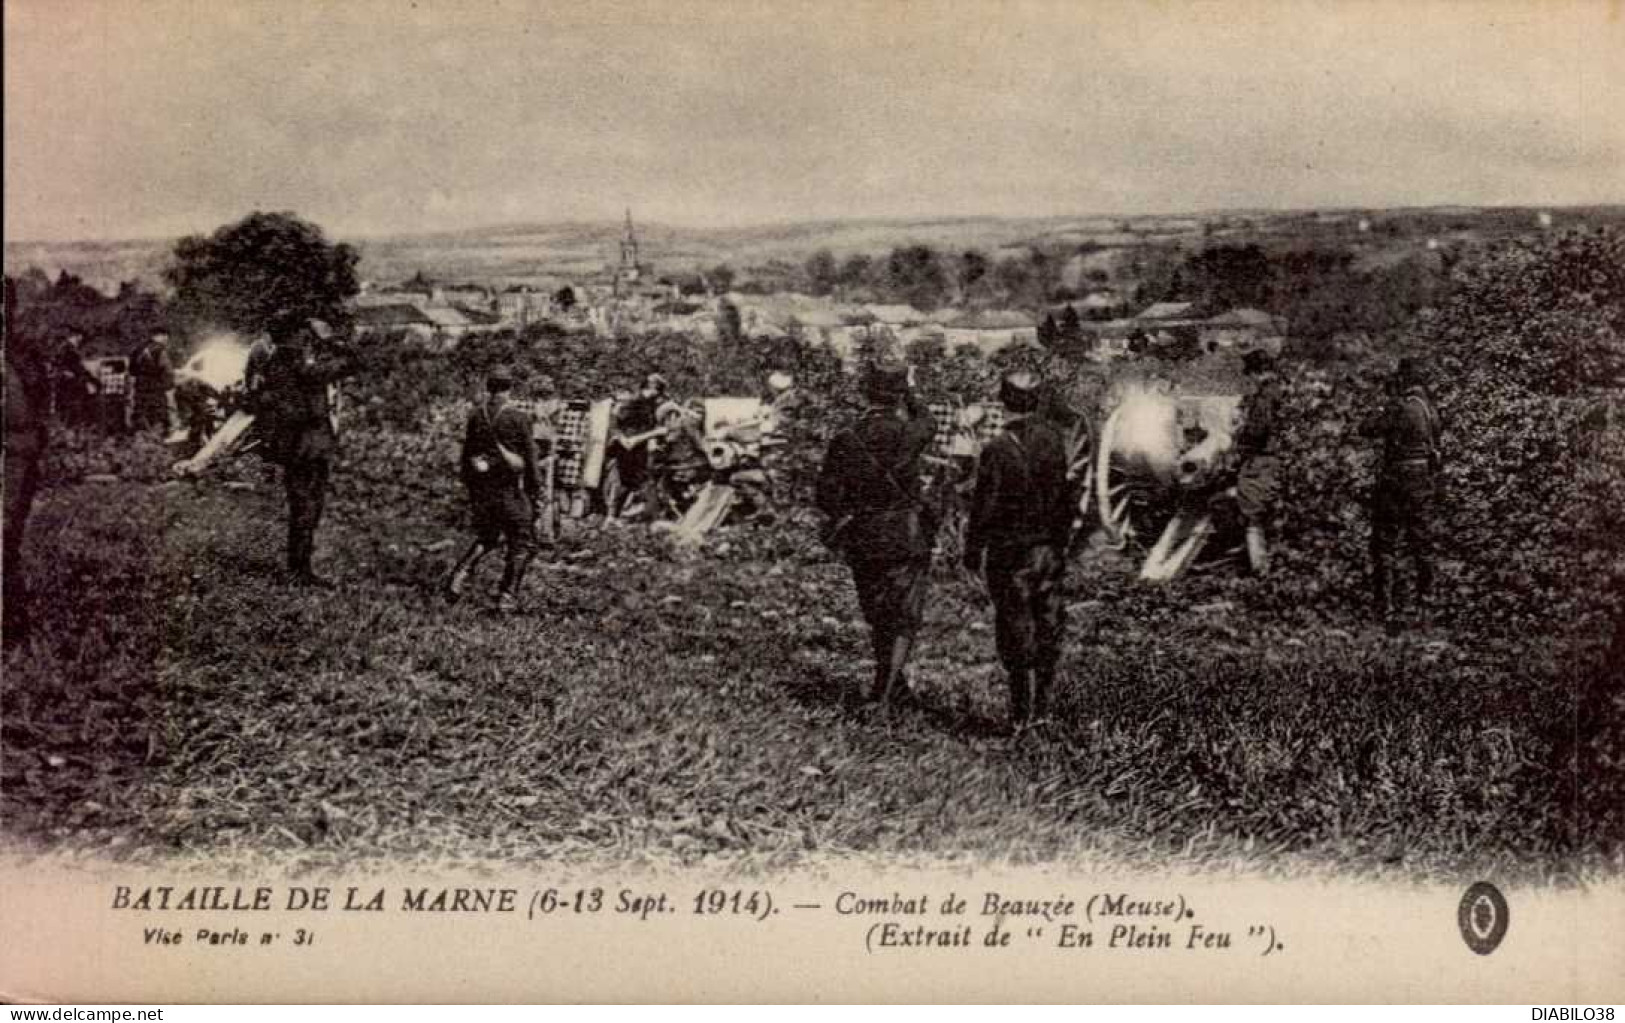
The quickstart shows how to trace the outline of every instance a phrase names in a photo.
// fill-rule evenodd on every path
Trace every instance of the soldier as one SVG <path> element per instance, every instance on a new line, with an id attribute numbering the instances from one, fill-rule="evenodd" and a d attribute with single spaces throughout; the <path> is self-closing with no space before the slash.
<path id="1" fill-rule="evenodd" d="M 131 372 L 134 384 L 134 428 L 139 431 L 156 427 L 165 434 L 169 430 L 171 397 L 174 387 L 174 371 L 170 361 L 168 346 L 169 333 L 161 328 L 153 330 L 149 342 L 140 349 L 132 361 Z"/>
<path id="2" fill-rule="evenodd" d="M 936 430 L 930 409 L 912 393 L 906 369 L 872 369 L 864 385 L 868 408 L 859 423 L 835 437 L 827 451 L 817 488 L 817 506 L 828 518 L 826 541 L 841 552 L 852 570 L 860 606 L 871 631 L 876 673 L 870 696 L 889 705 L 907 692 L 904 671 L 921 621 L 936 522 L 921 495 L 921 467 Z"/>
<path id="3" fill-rule="evenodd" d="M 1041 384 L 1035 373 L 1022 370 L 1009 373 L 1001 383 L 1000 399 L 1006 410 L 1005 427 L 980 453 L 963 560 L 970 571 L 984 571 L 995 610 L 996 647 L 1009 679 L 1011 721 L 1018 729 L 1048 714 L 1064 626 L 1063 580 L 1075 502 L 1069 479 L 1066 441 L 1052 421 L 1037 415 Z"/>
<path id="4" fill-rule="evenodd" d="M 1386 617 L 1397 608 L 1391 573 L 1401 542 L 1407 546 L 1415 564 L 1415 599 L 1424 608 L 1433 583 L 1432 551 L 1440 468 L 1438 445 L 1439 418 L 1425 387 L 1421 370 L 1414 359 L 1402 358 L 1391 381 L 1389 399 L 1383 411 L 1363 426 L 1362 433 L 1382 441 L 1380 462 L 1372 500 L 1371 579 L 1376 613 Z"/>
<path id="5" fill-rule="evenodd" d="M 1272 358 L 1266 351 L 1252 350 L 1243 356 L 1243 371 L 1255 381 L 1254 389 L 1244 403 L 1241 422 L 1234 439 L 1237 468 L 1235 488 L 1237 506 L 1245 526 L 1245 539 L 1249 563 L 1254 575 L 1267 575 L 1269 563 L 1266 525 L 1275 505 L 1278 488 L 1279 459 L 1276 452 L 1275 430 L 1281 398 Z"/>
<path id="6" fill-rule="evenodd" d="M 541 481 L 535 517 L 538 524 L 537 539 L 539 545 L 548 549 L 556 557 L 560 538 L 560 518 L 557 500 L 557 473 L 560 422 L 565 409 L 565 401 L 559 397 L 557 387 L 552 377 L 544 374 L 536 378 L 531 386 L 533 423 Z"/>
<path id="7" fill-rule="evenodd" d="M 313 319 L 299 323 L 282 323 L 273 328 L 274 350 L 263 361 L 262 380 L 256 402 L 256 431 L 261 437 L 264 457 L 282 467 L 289 509 L 287 567 L 294 582 L 329 589 L 332 584 L 315 573 L 312 566 L 316 530 L 321 519 L 333 461 L 338 451 L 337 425 L 332 390 L 337 381 L 355 372 L 354 358 L 348 351 L 334 350 L 332 330 L 325 322 Z"/>
<path id="8" fill-rule="evenodd" d="M 0 641 L 8 649 L 26 644 L 29 632 L 28 595 L 22 560 L 26 525 L 40 481 L 40 470 L 48 439 L 48 415 L 51 382 L 49 368 L 24 345 L 18 344 L 15 313 L 16 291 L 12 277 L 4 277 L 4 307 L 5 427 L 3 461 L 4 547 L 0 562 L 0 572 L 3 576 L 3 593 L 0 597 L 0 612 L 3 616 Z"/>
<path id="9" fill-rule="evenodd" d="M 91 421 L 91 399 L 101 391 L 100 383 L 84 364 L 81 348 L 83 334 L 76 329 L 67 333 L 54 356 L 52 368 L 55 407 L 58 418 L 66 425 L 85 425 Z"/>
<path id="10" fill-rule="evenodd" d="M 606 508 L 609 519 L 619 518 L 635 493 L 642 496 L 646 518 L 654 509 L 651 476 L 651 453 L 649 439 L 638 440 L 657 427 L 657 411 L 664 401 L 668 388 L 665 379 L 660 374 L 652 373 L 647 376 L 641 390 L 624 404 L 617 413 L 617 437 L 613 457 L 618 468 L 621 489 L 614 507 Z"/>
<path id="11" fill-rule="evenodd" d="M 498 607 L 504 614 L 517 611 L 520 587 L 536 547 L 536 515 L 541 506 L 540 479 L 532 421 L 525 410 L 509 403 L 514 380 L 510 370 L 498 367 L 487 379 L 487 399 L 470 413 L 460 458 L 460 469 L 473 511 L 475 541 L 452 571 L 445 588 L 452 600 L 461 596 L 474 569 L 486 555 L 501 545 L 507 549 Z"/>

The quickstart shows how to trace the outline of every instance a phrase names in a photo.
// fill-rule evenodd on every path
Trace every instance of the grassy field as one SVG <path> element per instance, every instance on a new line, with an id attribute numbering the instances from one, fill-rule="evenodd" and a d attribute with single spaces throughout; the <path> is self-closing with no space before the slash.
<path id="1" fill-rule="evenodd" d="M 1531 637 L 1491 641 L 1429 631 L 1393 637 L 1361 621 L 1266 627 L 1243 618 L 1232 603 L 1138 590 L 1112 559 L 1092 554 L 1071 571 L 1071 627 L 1057 724 L 1017 739 L 1003 736 L 1004 696 L 983 599 L 965 579 L 938 580 L 916 669 L 925 705 L 888 718 L 846 700 L 867 675 L 865 639 L 846 572 L 805 545 L 782 559 L 759 558 L 748 535 L 697 558 L 675 559 L 653 535 L 630 529 L 572 531 L 560 560 L 533 572 L 527 614 L 500 619 L 476 600 L 448 608 L 431 590 L 462 538 L 419 503 L 363 501 L 342 473 L 318 557 L 342 588 L 312 595 L 280 580 L 281 488 L 249 471 L 246 484 L 79 483 L 43 494 L 28 543 L 41 633 L 32 651 L 6 659 L 0 811 L 8 838 L 25 846 L 137 859 L 267 853 L 305 865 L 364 860 L 718 862 L 750 871 L 827 855 L 1151 863 L 1191 869 L 1302 870 L 1563 881 L 1620 869 L 1620 845 L 1571 819 L 1549 752 L 1572 710 L 1553 654 Z"/>

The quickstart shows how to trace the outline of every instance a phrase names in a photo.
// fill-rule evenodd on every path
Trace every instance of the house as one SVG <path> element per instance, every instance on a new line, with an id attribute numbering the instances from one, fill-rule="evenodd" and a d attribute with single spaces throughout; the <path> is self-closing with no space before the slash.
<path id="1" fill-rule="evenodd" d="M 652 324 L 661 330 L 676 333 L 691 333 L 704 330 L 706 325 L 714 326 L 714 312 L 707 304 L 680 299 L 669 299 L 653 306 L 651 310 Z"/>
<path id="2" fill-rule="evenodd" d="M 504 324 L 522 327 L 545 316 L 550 303 L 548 295 L 534 291 L 527 285 L 516 285 L 505 289 L 496 297 L 495 313 Z"/>
<path id="3" fill-rule="evenodd" d="M 1267 312 L 1252 308 L 1236 308 L 1211 318 L 1198 328 L 1198 338 L 1201 350 L 1209 353 L 1224 349 L 1232 349 L 1243 352 L 1262 347 L 1277 351 L 1284 342 L 1285 329 L 1281 321 Z"/>
<path id="4" fill-rule="evenodd" d="M 420 311 L 432 323 L 434 337 L 449 346 L 453 346 L 465 336 L 474 331 L 476 325 L 462 310 L 449 306 L 429 306 Z"/>
<path id="5" fill-rule="evenodd" d="M 967 346 L 975 347 L 987 357 L 1014 345 L 1038 346 L 1036 322 L 1027 314 L 1011 310 L 962 313 L 942 325 L 942 333 L 947 347 L 950 351 Z"/>
<path id="6" fill-rule="evenodd" d="M 435 323 L 417 304 L 397 301 L 390 303 L 361 304 L 355 309 L 354 318 L 355 332 L 358 337 L 373 334 L 399 332 L 425 342 L 435 337 Z"/>
<path id="7" fill-rule="evenodd" d="M 1090 292 L 1075 304 L 1082 319 L 1095 320 L 1109 320 L 1119 315 L 1126 309 L 1127 303 L 1121 294 L 1110 288 Z"/>
<path id="8" fill-rule="evenodd" d="M 1148 306 L 1133 318 L 1144 323 L 1153 323 L 1162 324 L 1194 322 L 1195 302 L 1159 302 Z"/>
<path id="9" fill-rule="evenodd" d="M 910 305 L 904 304 L 869 304 L 862 307 L 877 322 L 893 328 L 917 326 L 927 323 L 927 316 Z"/>

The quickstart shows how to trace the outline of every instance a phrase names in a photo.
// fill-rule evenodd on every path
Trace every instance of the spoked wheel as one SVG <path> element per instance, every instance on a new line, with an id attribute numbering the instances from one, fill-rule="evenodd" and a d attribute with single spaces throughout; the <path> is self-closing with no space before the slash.
<path id="1" fill-rule="evenodd" d="M 1091 499 L 1108 544 L 1116 549 L 1150 544 L 1162 533 L 1171 516 L 1166 512 L 1159 514 L 1153 496 L 1159 489 L 1159 483 L 1148 468 L 1114 453 L 1119 413 L 1115 410 L 1105 423 L 1090 471 Z"/>
<path id="2" fill-rule="evenodd" d="M 625 490 L 618 460 L 612 460 L 605 466 L 600 486 L 600 494 L 606 519 L 619 517 L 621 500 Z"/>
<path id="3" fill-rule="evenodd" d="M 1113 458 L 1114 444 L 1120 413 L 1115 409 L 1104 424 L 1092 467 L 1092 489 L 1096 513 L 1108 543 L 1115 548 L 1122 549 L 1137 535 L 1130 510 L 1135 490 L 1119 463 Z"/>

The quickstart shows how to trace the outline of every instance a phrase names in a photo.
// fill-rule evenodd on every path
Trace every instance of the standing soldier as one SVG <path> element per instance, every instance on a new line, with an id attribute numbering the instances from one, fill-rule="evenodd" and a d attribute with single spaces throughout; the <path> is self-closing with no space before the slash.
<path id="1" fill-rule="evenodd" d="M 169 429 L 171 396 L 174 388 L 174 373 L 168 350 L 169 333 L 162 329 L 154 329 L 148 343 L 141 348 L 133 359 L 131 369 L 134 385 L 134 427 L 139 431 L 156 427 L 166 435 Z"/>
<path id="2" fill-rule="evenodd" d="M 1362 428 L 1364 434 L 1381 440 L 1380 463 L 1372 499 L 1371 578 L 1376 612 L 1385 617 L 1397 610 L 1392 572 L 1400 544 L 1404 542 L 1415 562 L 1415 600 L 1424 609 L 1434 580 L 1432 560 L 1440 462 L 1438 447 L 1439 418 L 1424 384 L 1420 368 L 1414 359 L 1402 358 L 1395 372 L 1385 408 Z"/>
<path id="3" fill-rule="evenodd" d="M 334 350 L 332 330 L 325 322 L 316 319 L 273 327 L 274 349 L 264 361 L 255 428 L 261 437 L 265 457 L 281 466 L 289 510 L 287 567 L 296 584 L 329 588 L 332 584 L 315 573 L 312 566 L 316 531 L 322 515 L 333 461 L 338 451 L 336 412 L 333 390 L 338 380 L 355 372 L 354 358 L 348 351 Z"/>
<path id="4" fill-rule="evenodd" d="M 658 426 L 658 409 L 665 400 L 668 386 L 664 378 L 655 372 L 647 376 L 641 390 L 618 409 L 616 416 L 617 437 L 612 446 L 613 457 L 617 466 L 621 488 L 613 506 L 605 509 L 609 521 L 620 517 L 635 493 L 643 500 L 645 518 L 651 517 L 655 509 L 651 478 L 651 448 L 647 434 Z"/>
<path id="5" fill-rule="evenodd" d="M 1249 564 L 1254 575 L 1267 575 L 1269 560 L 1266 525 L 1275 505 L 1278 487 L 1279 462 L 1275 434 L 1281 396 L 1271 355 L 1261 350 L 1252 350 L 1243 356 L 1243 371 L 1256 382 L 1242 409 L 1242 420 L 1233 440 L 1238 461 L 1235 488 L 1237 505 L 1245 526 L 1245 539 Z"/>
<path id="6" fill-rule="evenodd" d="M 553 557 L 557 556 L 560 538 L 560 520 L 557 490 L 557 472 L 560 423 L 566 404 L 559 396 L 556 384 L 551 376 L 543 374 L 532 385 L 533 435 L 536 441 L 537 457 L 541 481 L 534 517 L 538 524 L 537 537 L 538 544 L 548 549 Z"/>
<path id="7" fill-rule="evenodd" d="M 908 688 L 903 676 L 921 621 L 936 522 L 921 495 L 921 465 L 935 433 L 935 422 L 928 407 L 912 393 L 906 369 L 874 368 L 864 384 L 868 408 L 858 424 L 834 437 L 828 449 L 817 488 L 817 506 L 828 518 L 826 542 L 840 550 L 852 571 L 862 613 L 871 630 L 876 675 L 870 697 L 890 704 Z"/>
<path id="8" fill-rule="evenodd" d="M 461 596 L 476 565 L 499 546 L 506 546 L 506 560 L 497 609 L 507 614 L 517 610 L 520 587 L 535 550 L 535 515 L 540 506 L 540 476 L 532 422 L 525 410 L 508 402 L 515 382 L 510 370 L 498 368 L 487 379 L 488 398 L 470 413 L 460 459 L 461 474 L 472 505 L 475 541 L 452 571 L 445 588 L 452 600 Z"/>
<path id="9" fill-rule="evenodd" d="M 41 465 L 47 445 L 51 380 L 48 366 L 30 351 L 30 346 L 19 344 L 15 313 L 16 291 L 12 277 L 4 276 L 4 307 L 5 429 L 3 458 L 4 546 L 0 561 L 0 573 L 3 577 L 3 592 L 0 596 L 0 645 L 7 649 L 26 644 L 30 626 L 27 589 L 22 560 L 25 529 L 39 484 Z"/>
<path id="10" fill-rule="evenodd" d="M 75 329 L 68 332 L 54 356 L 52 364 L 53 392 L 56 414 L 64 424 L 78 426 L 89 424 L 92 418 L 90 410 L 92 397 L 100 392 L 100 383 L 85 365 L 81 351 L 83 334 Z"/>
<path id="11" fill-rule="evenodd" d="M 1041 385 L 1036 374 L 1023 370 L 1009 373 L 1001 382 L 1000 399 L 1007 413 L 1003 430 L 987 444 L 980 455 L 964 555 L 965 566 L 972 571 L 984 570 L 995 611 L 996 647 L 1009 679 L 1011 722 L 1018 728 L 1048 714 L 1064 626 L 1065 610 L 1062 589 L 1068 543 L 1075 507 L 1073 487 L 1069 482 L 1066 440 L 1050 420 L 1036 415 Z"/>

